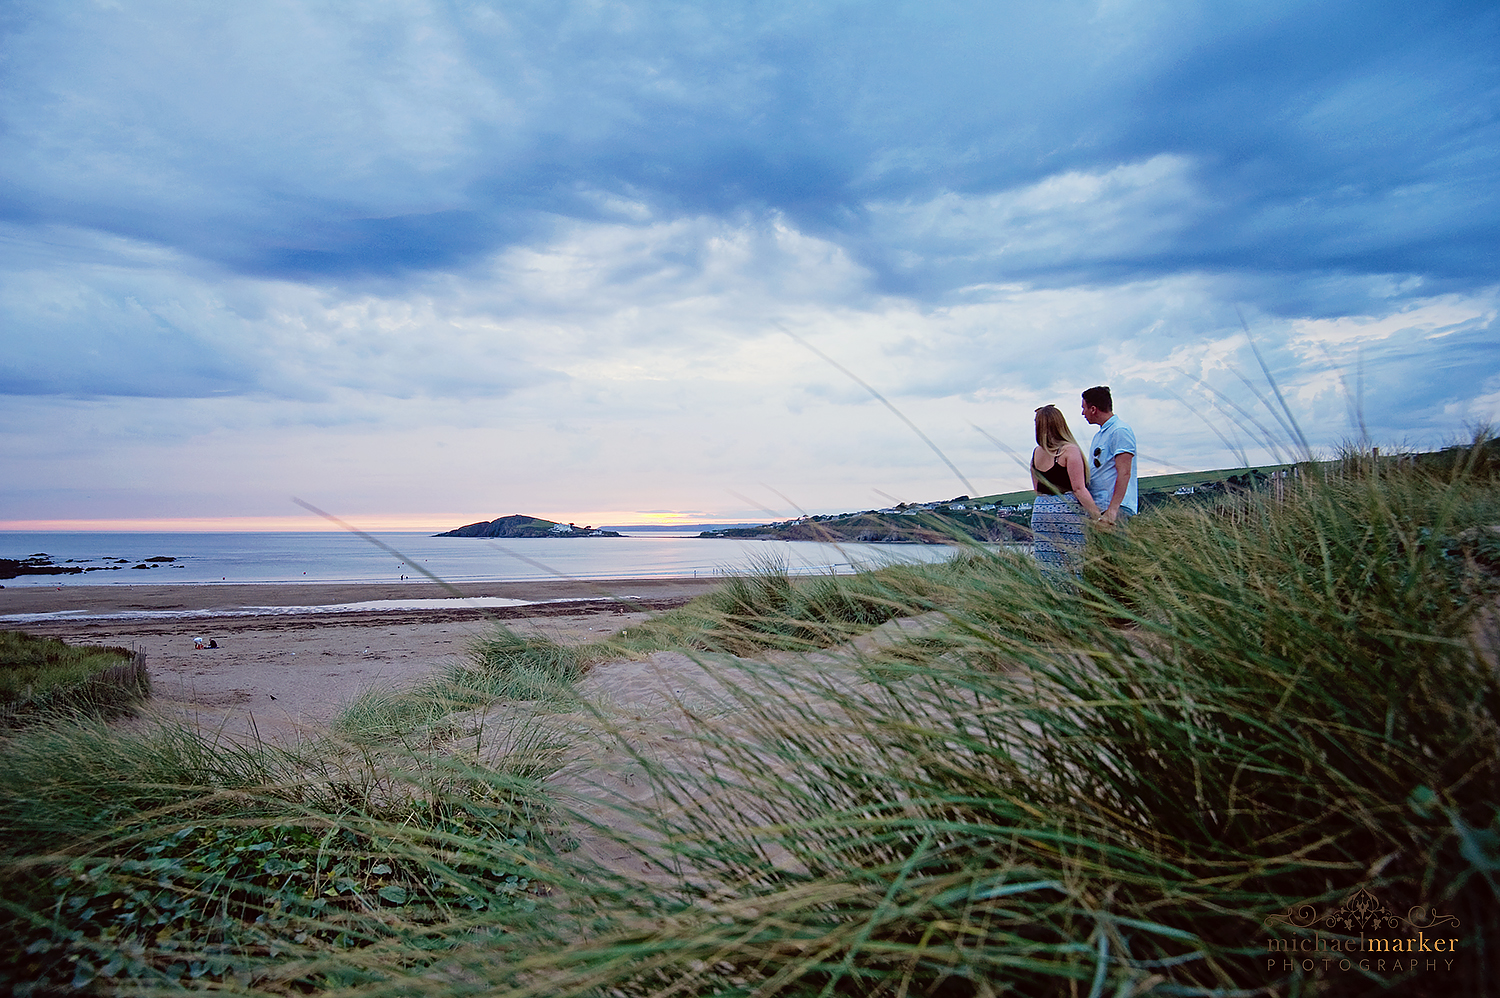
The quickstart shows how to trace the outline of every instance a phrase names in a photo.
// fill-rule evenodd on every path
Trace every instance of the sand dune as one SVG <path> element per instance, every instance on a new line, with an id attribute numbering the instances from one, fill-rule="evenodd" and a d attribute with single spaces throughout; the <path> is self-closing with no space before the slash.
<path id="1" fill-rule="evenodd" d="M 326 726 L 344 704 L 369 686 L 413 683 L 455 661 L 498 620 L 520 632 L 541 632 L 568 643 L 606 635 L 712 589 L 712 579 L 650 579 L 596 582 L 465 583 L 457 587 L 461 595 L 559 602 L 493 609 L 471 609 L 438 604 L 424 609 L 243 615 L 244 608 L 329 606 L 383 600 L 447 600 L 455 594 L 426 581 L 391 584 L 266 584 L 16 587 L 0 590 L 0 626 L 58 638 L 77 644 L 114 645 L 143 650 L 153 679 L 155 709 L 190 718 L 201 726 L 236 738 L 252 732 L 273 740 L 293 739 Z M 212 615 L 187 619 L 114 617 L 118 614 L 207 611 Z M 79 618 L 10 623 L 5 615 L 77 613 Z M 217 642 L 217 649 L 195 649 L 194 637 Z"/>

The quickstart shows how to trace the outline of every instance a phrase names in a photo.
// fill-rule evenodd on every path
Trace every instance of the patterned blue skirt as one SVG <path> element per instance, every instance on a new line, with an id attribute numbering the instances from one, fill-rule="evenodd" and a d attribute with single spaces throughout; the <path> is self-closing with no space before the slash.
<path id="1" fill-rule="evenodd" d="M 1034 535 L 1034 555 L 1044 571 L 1079 575 L 1085 539 L 1085 512 L 1071 493 L 1063 496 L 1039 495 L 1034 501 L 1031 524 Z"/>

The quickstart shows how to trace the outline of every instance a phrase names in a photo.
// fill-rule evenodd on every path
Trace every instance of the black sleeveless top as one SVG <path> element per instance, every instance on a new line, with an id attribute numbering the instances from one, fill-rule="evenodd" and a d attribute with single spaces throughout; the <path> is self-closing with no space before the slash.
<path id="1" fill-rule="evenodd" d="M 1032 468 L 1039 480 L 1038 485 L 1051 486 L 1050 490 L 1046 488 L 1038 489 L 1043 494 L 1054 494 L 1059 495 L 1070 494 L 1073 490 L 1067 469 L 1055 461 L 1054 465 L 1045 471 L 1036 468 L 1033 459 Z"/>

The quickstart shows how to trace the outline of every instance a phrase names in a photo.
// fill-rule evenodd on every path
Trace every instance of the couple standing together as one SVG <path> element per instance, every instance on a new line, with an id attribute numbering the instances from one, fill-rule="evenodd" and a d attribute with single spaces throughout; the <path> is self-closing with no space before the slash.
<path id="1" fill-rule="evenodd" d="M 1086 455 L 1073 437 L 1061 412 L 1053 405 L 1042 406 L 1035 411 L 1036 441 L 1030 468 L 1033 486 L 1038 495 L 1031 514 L 1035 556 L 1045 570 L 1076 572 L 1085 539 L 1084 519 L 1108 526 L 1123 525 L 1138 509 L 1136 442 L 1133 431 L 1114 414 L 1110 388 L 1099 385 L 1082 392 L 1082 415 L 1087 422 L 1098 427 Z"/>

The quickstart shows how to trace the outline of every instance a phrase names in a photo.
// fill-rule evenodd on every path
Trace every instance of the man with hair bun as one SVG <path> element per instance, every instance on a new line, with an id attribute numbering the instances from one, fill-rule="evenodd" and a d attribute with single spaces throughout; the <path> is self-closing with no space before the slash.
<path id="1" fill-rule="evenodd" d="M 1082 392 L 1082 414 L 1086 421 L 1098 427 L 1086 456 L 1089 464 L 1089 491 L 1101 511 L 1100 522 L 1112 525 L 1118 523 L 1122 526 L 1138 511 L 1138 477 L 1136 456 L 1137 446 L 1134 432 L 1114 414 L 1111 392 L 1107 386 L 1096 386 Z"/>

